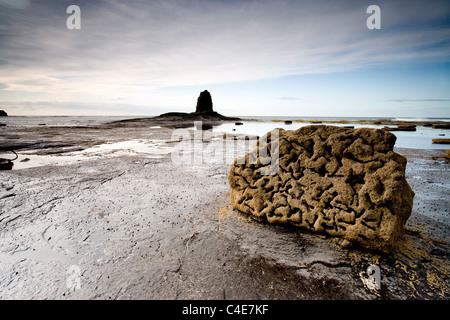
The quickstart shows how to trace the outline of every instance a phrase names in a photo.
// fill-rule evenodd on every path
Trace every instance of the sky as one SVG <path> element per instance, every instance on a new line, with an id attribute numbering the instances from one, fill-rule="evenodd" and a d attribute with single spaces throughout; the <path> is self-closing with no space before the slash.
<path id="1" fill-rule="evenodd" d="M 291 0 L 11 0 L 0 0 L 0 108 L 12 115 L 108 115 L 147 116 L 172 111 L 193 112 L 200 92 L 206 89 L 211 93 L 215 111 L 229 116 L 358 117 L 450 117 L 450 1 L 428 0 L 387 1 L 381 0 L 312 1 Z M 380 29 L 369 29 L 366 22 L 374 17 L 367 9 L 371 4 L 380 7 Z M 75 21 L 72 11 L 66 13 L 70 4 L 80 7 L 80 29 L 69 29 L 66 23 Z"/>

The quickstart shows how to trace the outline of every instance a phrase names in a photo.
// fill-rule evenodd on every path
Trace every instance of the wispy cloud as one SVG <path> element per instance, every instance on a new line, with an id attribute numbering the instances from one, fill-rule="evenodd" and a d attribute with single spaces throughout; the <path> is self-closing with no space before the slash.
<path id="1" fill-rule="evenodd" d="M 401 103 L 406 102 L 450 102 L 450 99 L 390 99 L 384 101 L 393 102 L 397 102 Z"/>
<path id="2" fill-rule="evenodd" d="M 30 4 L 30 0 L 0 0 L 0 6 L 1 6 L 18 9 L 23 9 L 27 8 Z"/>
<path id="3" fill-rule="evenodd" d="M 304 99 L 293 97 L 279 97 L 279 100 L 292 101 L 300 101 Z"/>
<path id="4" fill-rule="evenodd" d="M 5 109 L 11 110 L 11 113 L 18 114 L 22 114 L 28 111 L 39 111 L 39 115 L 66 115 L 68 110 L 75 115 L 102 115 L 106 109 L 109 115 L 142 115 L 149 114 L 149 107 L 153 111 L 155 115 L 164 112 L 164 109 L 157 106 L 140 106 L 130 103 L 117 102 L 93 103 L 87 103 L 75 101 L 22 101 L 18 102 L 12 101 L 0 101 L 0 106 Z"/>
<path id="5" fill-rule="evenodd" d="M 76 1 L 81 8 L 81 30 L 67 30 L 66 25 L 67 16 L 65 9 L 70 2 L 64 1 L 20 1 L 20 6 L 11 7 L 11 1 L 1 0 L 0 21 L 0 82 L 6 85 L 3 90 L 42 93 L 41 99 L 54 99 L 60 101 L 100 101 L 117 97 L 134 97 L 135 103 L 143 103 L 156 88 L 175 86 L 191 86 L 274 78 L 292 75 L 327 73 L 354 70 L 364 67 L 408 60 L 447 61 L 450 45 L 448 41 L 449 23 L 430 27 L 430 21 L 440 21 L 446 17 L 448 6 L 445 1 L 437 1 L 424 10 L 413 1 L 378 1 L 382 9 L 382 29 L 377 32 L 367 30 L 365 22 L 368 17 L 365 10 L 369 4 L 350 1 L 297 1 L 291 0 L 269 1 L 209 1 L 205 0 L 169 1 L 120 0 Z M 410 26 L 416 24 L 428 26 L 417 32 L 408 31 Z M 281 101 L 299 99 L 291 97 L 280 97 Z"/>

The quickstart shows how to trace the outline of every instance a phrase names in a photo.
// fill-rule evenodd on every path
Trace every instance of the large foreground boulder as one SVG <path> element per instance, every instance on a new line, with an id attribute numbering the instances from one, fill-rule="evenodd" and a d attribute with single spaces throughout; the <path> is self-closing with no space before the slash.
<path id="1" fill-rule="evenodd" d="M 295 131 L 276 129 L 259 139 L 253 151 L 242 158 L 235 159 L 228 176 L 231 189 L 231 203 L 235 209 L 271 223 L 282 223 L 297 226 L 311 231 L 324 233 L 342 238 L 358 245 L 371 249 L 388 252 L 394 247 L 397 240 L 403 236 L 405 224 L 411 213 L 414 194 L 405 178 L 406 158 L 392 151 L 397 137 L 387 131 L 367 128 L 353 129 L 331 126 L 316 125 L 301 128 Z M 267 162 L 267 155 L 260 156 L 259 150 L 271 150 L 273 156 L 278 145 L 279 156 L 270 163 Z M 278 170 L 263 170 L 275 164 Z M 280 138 L 272 140 L 276 132 Z"/>

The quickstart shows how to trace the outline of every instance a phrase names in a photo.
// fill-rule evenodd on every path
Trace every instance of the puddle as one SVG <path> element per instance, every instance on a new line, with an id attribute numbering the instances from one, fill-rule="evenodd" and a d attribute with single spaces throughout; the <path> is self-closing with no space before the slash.
<path id="1" fill-rule="evenodd" d="M 67 228 L 60 226 L 51 225 L 42 232 L 41 236 L 44 244 L 35 243 L 24 249 L 8 253 L 4 252 L 0 252 L 0 260 L 4 262 L 14 263 L 18 261 L 26 260 L 41 261 L 54 261 L 63 262 L 71 265 L 80 263 L 80 259 L 88 257 L 93 260 L 97 260 L 103 256 L 103 244 L 106 238 L 105 233 L 101 231 L 92 231 L 82 239 L 75 239 Z"/>
<path id="2" fill-rule="evenodd" d="M 431 140 L 448 136 L 448 130 L 444 129 L 436 129 L 429 127 L 417 126 L 416 131 L 413 132 L 391 131 L 397 138 L 395 146 L 397 148 L 428 149 L 449 149 L 448 145 L 433 144 Z M 262 121 L 242 121 L 242 125 L 237 126 L 234 122 L 227 122 L 213 128 L 213 132 L 221 132 L 231 134 L 241 134 L 253 136 L 262 136 L 273 129 L 280 128 L 287 130 L 296 130 L 302 127 L 310 125 L 315 123 L 299 123 L 285 124 L 284 122 Z M 342 126 L 352 125 L 355 129 L 360 128 L 366 128 L 381 129 L 385 127 L 385 125 L 375 125 L 351 123 L 345 124 L 331 123 L 327 123 L 324 120 L 323 125 Z"/>
<path id="3" fill-rule="evenodd" d="M 64 252 L 57 250 L 52 249 L 50 246 L 40 246 L 34 245 L 24 250 L 15 251 L 14 253 L 8 253 L 0 252 L 0 260 L 4 262 L 14 263 L 18 261 L 24 260 L 45 261 L 57 261 L 66 263 L 71 264 L 77 264 L 78 260 L 65 254 Z"/>
<path id="4" fill-rule="evenodd" d="M 130 155 L 143 155 L 149 158 L 158 158 L 170 153 L 174 150 L 172 145 L 168 144 L 163 140 L 130 140 L 113 143 L 107 143 L 95 146 L 81 151 L 77 151 L 55 155 L 37 155 L 31 154 L 35 151 L 30 151 L 20 152 L 18 159 L 14 163 L 13 170 L 19 170 L 49 165 L 56 166 L 63 166 L 72 164 L 77 162 L 98 159 L 115 156 Z M 12 158 L 11 154 L 0 154 L 0 157 L 5 158 Z"/>
<path id="5" fill-rule="evenodd" d="M 158 155 L 170 153 L 174 148 L 165 145 L 165 141 L 155 140 L 128 140 L 130 141 L 125 141 L 113 143 L 107 143 L 99 145 L 80 151 L 71 152 L 61 156 L 76 156 L 95 157 L 95 156 L 99 157 L 112 154 L 119 155 L 137 154 L 154 155 Z"/>

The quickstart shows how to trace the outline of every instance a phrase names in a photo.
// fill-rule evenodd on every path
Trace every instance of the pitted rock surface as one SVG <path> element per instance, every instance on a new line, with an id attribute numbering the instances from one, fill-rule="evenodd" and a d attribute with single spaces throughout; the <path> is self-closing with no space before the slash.
<path id="1" fill-rule="evenodd" d="M 282 223 L 297 226 L 311 231 L 324 233 L 342 238 L 352 243 L 371 249 L 387 252 L 391 251 L 398 239 L 403 236 L 405 224 L 411 213 L 414 194 L 407 182 L 405 176 L 406 158 L 392 151 L 397 137 L 388 131 L 368 128 L 353 129 L 331 126 L 316 125 L 301 128 L 295 131 L 286 131 L 278 128 L 279 139 L 271 141 L 274 131 L 268 133 L 259 139 L 252 152 L 234 161 L 228 177 L 231 188 L 231 203 L 235 209 L 271 223 Z M 258 155 L 257 150 L 266 147 L 269 151 L 278 144 L 279 156 L 277 160 L 278 170 L 273 175 L 262 175 L 261 171 L 268 168 L 267 157 Z"/>

